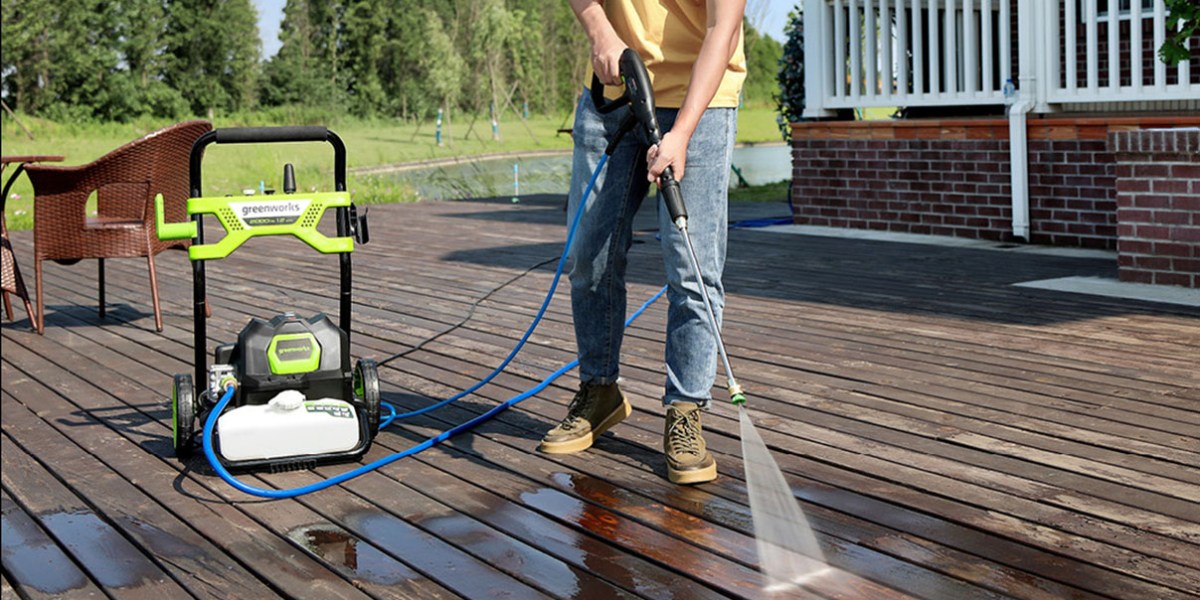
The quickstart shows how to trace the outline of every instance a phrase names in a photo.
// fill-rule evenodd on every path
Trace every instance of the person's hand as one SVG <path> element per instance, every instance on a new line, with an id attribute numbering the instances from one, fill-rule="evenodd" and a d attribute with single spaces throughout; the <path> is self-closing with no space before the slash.
<path id="1" fill-rule="evenodd" d="M 594 43 L 592 47 L 592 60 L 593 68 L 602 83 L 607 86 L 617 86 L 622 85 L 620 74 L 619 60 L 623 52 L 628 46 L 614 33 Z"/>
<path id="2" fill-rule="evenodd" d="M 647 153 L 648 173 L 648 181 L 656 183 L 663 172 L 667 167 L 671 167 L 676 181 L 681 181 L 684 176 L 687 148 L 690 136 L 670 131 L 663 136 L 661 143 L 650 147 Z"/>

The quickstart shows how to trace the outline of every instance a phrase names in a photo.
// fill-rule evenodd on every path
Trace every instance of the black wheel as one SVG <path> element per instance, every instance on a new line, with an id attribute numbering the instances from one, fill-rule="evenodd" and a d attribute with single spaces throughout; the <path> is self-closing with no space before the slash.
<path id="1" fill-rule="evenodd" d="M 176 456 L 182 460 L 189 458 L 194 450 L 193 441 L 195 431 L 196 407 L 193 383 L 191 375 L 175 375 L 172 396 L 172 421 L 173 443 Z"/>
<path id="2" fill-rule="evenodd" d="M 354 391 L 356 398 L 362 402 L 366 407 L 369 430 L 372 437 L 377 433 L 381 419 L 380 395 L 377 363 L 371 359 L 360 359 L 356 364 L 354 372 Z"/>

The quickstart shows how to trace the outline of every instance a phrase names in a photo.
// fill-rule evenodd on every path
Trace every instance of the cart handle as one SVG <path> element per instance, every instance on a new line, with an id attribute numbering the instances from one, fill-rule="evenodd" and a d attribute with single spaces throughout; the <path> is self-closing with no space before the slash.
<path id="1" fill-rule="evenodd" d="M 210 244 L 193 244 L 188 248 L 189 259 L 193 261 L 225 258 L 251 237 L 274 235 L 293 235 L 321 253 L 345 253 L 353 251 L 354 239 L 348 236 L 330 238 L 318 232 L 316 228 L 327 208 L 343 208 L 350 206 L 349 194 L 345 192 L 326 192 L 254 197 L 204 197 L 187 199 L 187 213 L 194 219 L 181 223 L 165 223 L 164 202 L 161 193 L 155 196 L 155 215 L 157 234 L 160 240 L 187 239 L 197 238 L 198 229 L 197 214 L 214 214 L 227 233 L 218 242 Z"/>
<path id="2" fill-rule="evenodd" d="M 201 189 L 201 168 L 205 148 L 211 144 L 236 144 L 290 142 L 327 142 L 332 146 L 334 153 L 334 189 L 339 192 L 347 190 L 346 148 L 344 143 L 338 135 L 323 126 L 286 126 L 278 127 L 222 128 L 203 133 L 193 144 L 189 159 L 189 185 L 191 198 L 203 196 Z"/>
<path id="3" fill-rule="evenodd" d="M 321 126 L 287 126 L 283 127 L 259 127 L 229 128 L 215 129 L 214 142 L 220 144 L 257 143 L 296 142 L 322 142 L 328 140 L 330 131 L 325 127 Z"/>

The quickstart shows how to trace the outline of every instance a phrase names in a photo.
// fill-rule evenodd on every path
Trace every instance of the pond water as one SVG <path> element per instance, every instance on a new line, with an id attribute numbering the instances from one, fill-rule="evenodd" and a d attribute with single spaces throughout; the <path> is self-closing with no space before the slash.
<path id="1" fill-rule="evenodd" d="M 437 199 L 449 199 L 510 196 L 514 194 L 514 164 L 521 195 L 542 194 L 567 194 L 571 171 L 571 158 L 569 154 L 528 157 L 509 157 L 406 171 L 395 174 L 397 180 L 413 187 L 421 197 Z M 733 154 L 733 165 L 749 185 L 759 185 L 789 179 L 792 171 L 790 147 L 781 145 L 736 147 Z M 732 187 L 738 184 L 738 173 L 732 173 L 730 181 Z"/>

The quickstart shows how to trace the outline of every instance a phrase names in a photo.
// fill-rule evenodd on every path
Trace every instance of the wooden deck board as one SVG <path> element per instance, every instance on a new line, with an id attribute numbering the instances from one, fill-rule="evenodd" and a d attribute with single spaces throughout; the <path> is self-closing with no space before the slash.
<path id="1" fill-rule="evenodd" d="M 1116 268 L 1102 260 L 733 231 L 727 272 L 726 340 L 757 424 L 813 524 L 837 576 L 808 583 L 802 596 L 854 598 L 1188 598 L 1200 593 L 1200 311 L 1183 307 L 1011 287 L 1010 283 L 1070 275 L 1111 275 Z M 184 467 L 171 457 L 168 393 L 171 373 L 191 371 L 191 274 L 181 252 L 158 258 L 166 331 L 153 332 L 144 261 L 108 261 L 109 318 L 96 319 L 94 265 L 46 266 L 47 332 L 39 338 L 20 320 L 3 326 L 4 522 L 73 574 L 66 596 L 197 596 L 687 598 L 761 597 L 735 414 L 717 405 L 704 422 L 722 476 L 710 485 L 683 488 L 666 483 L 661 463 L 662 307 L 654 307 L 627 333 L 622 373 L 635 413 L 581 456 L 537 454 L 537 440 L 562 414 L 576 384 L 567 377 L 462 438 L 332 489 L 295 500 L 262 502 L 227 487 L 197 458 Z M 489 372 L 519 338 L 551 280 L 563 234 L 561 200 L 535 197 L 521 203 L 454 202 L 372 207 L 372 243 L 356 250 L 354 355 L 379 358 L 409 352 L 381 369 L 385 399 L 410 410 L 457 391 Z M 287 310 L 335 312 L 336 263 L 289 240 L 259 240 L 210 269 L 210 343 L 232 339 L 248 318 Z M 540 328 L 506 372 L 471 398 L 383 432 L 366 460 L 378 459 L 489 409 L 573 358 L 573 332 L 565 281 Z M 105 565 L 51 515 L 82 514 L 127 553 L 137 584 L 106 579 Z M 642 214 L 629 272 L 631 309 L 661 286 L 661 260 Z M 45 595 L 24 554 L 5 543 L 4 581 L 14 594 Z M 243 476 L 253 485 L 291 488 L 350 468 L 337 465 L 299 473 Z M 29 234 L 15 232 L 18 258 L 29 256 Z"/>

